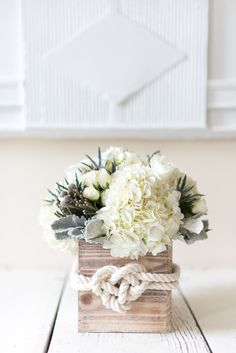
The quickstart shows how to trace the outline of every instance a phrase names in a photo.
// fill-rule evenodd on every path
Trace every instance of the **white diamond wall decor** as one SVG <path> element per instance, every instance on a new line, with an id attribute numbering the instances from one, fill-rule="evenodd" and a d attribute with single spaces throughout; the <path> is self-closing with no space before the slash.
<path id="1" fill-rule="evenodd" d="M 129 20 L 117 13 L 112 13 L 91 26 L 67 42 L 57 49 L 53 49 L 46 57 L 49 62 L 63 72 L 67 73 L 89 88 L 102 95 L 109 100 L 119 103 L 126 99 L 150 82 L 184 59 L 184 54 L 180 52 L 172 46 L 162 40 L 156 35 L 134 22 Z"/>
<path id="2" fill-rule="evenodd" d="M 205 126 L 206 106 L 207 41 L 208 29 L 208 0 L 200 0 L 117 0 L 118 11 L 111 10 L 112 0 L 70 0 L 42 0 L 36 3 L 29 0 L 22 0 L 22 9 L 25 46 L 25 60 L 27 123 L 28 128 L 76 128 L 86 131 L 95 130 L 125 128 L 129 131 L 133 129 L 156 128 L 201 128 Z"/>

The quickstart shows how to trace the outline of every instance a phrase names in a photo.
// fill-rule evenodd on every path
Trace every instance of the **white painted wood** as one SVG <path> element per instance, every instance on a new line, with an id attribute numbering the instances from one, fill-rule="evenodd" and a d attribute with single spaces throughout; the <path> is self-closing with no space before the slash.
<path id="1" fill-rule="evenodd" d="M 5 107 L 14 108 L 19 108 L 23 106 L 23 83 L 21 79 L 0 79 L 0 108 Z"/>
<path id="2" fill-rule="evenodd" d="M 21 0 L 7 0 L 9 1 L 0 0 L 0 48 L 1 52 L 0 59 L 0 79 L 5 79 L 7 80 L 12 79 L 14 80 L 18 77 L 22 75 L 22 48 L 21 17 L 20 8 Z"/>
<path id="3" fill-rule="evenodd" d="M 120 102 L 118 124 L 123 127 L 141 127 L 145 123 L 151 128 L 203 128 L 206 124 L 207 37 L 208 33 L 208 0 L 153 0 L 145 2 L 141 0 L 118 0 L 119 16 L 104 16 L 110 13 L 110 1 L 99 0 L 95 1 L 82 0 L 66 2 L 62 0 L 57 0 L 57 7 L 46 0 L 42 0 L 35 5 L 31 0 L 22 0 L 22 19 L 25 42 L 25 60 L 27 120 L 27 126 L 35 128 L 64 125 L 71 128 L 85 126 L 89 128 L 95 125 L 115 129 L 112 123 L 110 104 L 94 91 L 104 94 L 114 101 Z M 51 60 L 45 60 L 49 52 L 51 52 Z M 183 57 L 183 62 L 173 66 Z M 91 89 L 84 88 L 84 84 Z M 157 55 L 158 48 L 161 52 Z"/>
<path id="4" fill-rule="evenodd" d="M 208 126 L 204 129 L 187 129 L 169 130 L 155 127 L 151 128 L 145 127 L 143 134 L 141 124 L 138 130 L 126 127 L 116 129 L 115 124 L 113 130 L 99 127 L 97 131 L 92 128 L 78 126 L 75 130 L 73 124 L 60 126 L 53 119 L 47 128 L 38 125 L 27 130 L 25 126 L 25 114 L 22 105 L 22 99 L 24 91 L 22 77 L 22 67 L 27 65 L 22 65 L 22 40 L 21 27 L 20 0 L 0 1 L 0 46 L 1 50 L 0 65 L 0 137 L 28 137 L 89 138 L 97 137 L 102 138 L 110 137 L 111 133 L 116 137 L 124 137 L 131 138 L 135 137 L 154 138 L 182 138 L 186 139 L 225 138 L 236 138 L 236 107 L 235 54 L 236 42 L 233 35 L 236 23 L 235 0 L 224 1 L 216 0 L 210 2 L 210 46 L 209 73 L 210 81 L 208 81 L 208 116 L 207 120 Z M 77 31 L 76 19 L 79 15 L 75 10 L 70 13 L 67 6 L 65 12 L 61 6 L 57 6 L 58 15 L 60 19 L 57 37 L 51 36 L 49 39 L 51 48 L 61 41 L 61 36 L 65 34 L 69 37 Z M 92 23 L 97 18 L 89 13 L 80 24 L 82 29 L 87 23 Z M 125 0 L 121 6 L 127 15 L 134 9 Z M 105 2 L 109 11 L 117 6 L 116 2 Z M 96 110 L 100 110 L 101 117 L 106 115 L 96 100 Z M 61 25 L 64 21 L 65 14 L 69 21 L 66 29 Z M 99 16 L 103 15 L 102 6 L 96 5 Z M 67 101 L 74 100 L 69 91 Z M 36 15 L 35 23 L 39 21 L 39 14 Z M 45 21 L 50 21 L 50 13 L 45 17 L 49 16 Z M 54 16 L 54 10 L 52 6 L 52 16 Z M 66 98 L 62 95 L 62 103 Z M 144 18 L 146 14 L 142 11 Z M 75 99 L 77 100 L 77 93 Z"/>
<path id="5" fill-rule="evenodd" d="M 224 352 L 231 353 L 236 353 L 236 268 L 234 269 L 208 269 L 182 272 L 181 287 L 184 294 L 211 348 L 214 353 L 220 353 Z"/>
<path id="6" fill-rule="evenodd" d="M 226 140 L 232 138 L 236 138 L 236 126 L 229 126 L 225 127 L 220 115 L 218 115 L 218 121 L 219 125 L 213 129 L 160 129 L 148 128 L 145 126 L 139 129 L 135 128 L 136 129 L 121 128 L 115 125 L 113 129 L 96 127 L 96 126 L 90 128 L 80 127 L 69 128 L 61 126 L 46 128 L 24 129 L 21 124 L 10 126 L 7 125 L 7 116 L 5 116 L 6 124 L 0 130 L 0 138 L 4 139 L 13 138 L 20 138 L 29 139 L 33 138 L 38 139 L 44 138 L 49 140 L 71 138 L 81 140 L 97 138 L 103 139 L 120 138 L 147 140 L 148 139 L 158 139 L 163 140 L 167 139 L 195 140 L 210 140 L 219 139 Z M 235 120 L 235 112 L 232 112 L 230 116 L 230 120 Z M 214 116 L 215 121 L 216 116 Z"/>
<path id="7" fill-rule="evenodd" d="M 17 270 L 4 268 L 0 270 L 0 351 L 4 353 L 42 353 L 46 352 L 48 340 L 52 327 L 64 280 L 64 272 L 60 271 L 32 270 Z"/>
<path id="8" fill-rule="evenodd" d="M 212 109 L 213 110 L 217 109 L 223 111 L 221 110 L 228 109 L 232 109 L 236 110 L 236 80 L 212 80 L 208 81 L 208 109 Z"/>
<path id="9" fill-rule="evenodd" d="M 108 138 L 112 135 L 115 137 L 140 138 L 157 138 L 164 139 L 168 138 L 201 139 L 224 139 L 236 137 L 236 84 L 235 80 L 226 80 L 208 81 L 208 127 L 204 129 L 160 129 L 157 127 L 150 128 L 146 125 L 140 126 L 135 128 L 123 127 L 113 124 L 113 128 L 102 127 L 98 125 L 89 128 L 81 124 L 79 128 L 75 126 L 68 127 L 66 123 L 63 125 L 53 125 L 27 128 L 25 124 L 24 101 L 24 89 L 22 79 L 9 80 L 0 80 L 0 136 L 4 138 L 13 137 L 21 137 L 70 138 L 91 138 L 95 137 Z"/>
<path id="10" fill-rule="evenodd" d="M 167 353 L 182 353 L 186 352 L 197 353 L 209 352 L 206 344 L 189 310 L 180 294 L 176 291 L 173 296 L 173 318 L 174 332 L 166 334 L 142 334 L 98 333 L 87 333 L 83 334 L 77 332 L 77 293 L 67 286 L 61 302 L 53 335 L 49 350 L 49 353 L 86 353 L 90 352 L 103 353 L 141 353 L 145 352 L 152 353 L 156 352 Z"/>
<path id="11" fill-rule="evenodd" d="M 0 132 L 5 130 L 19 132 L 23 130 L 24 126 L 23 103 L 24 89 L 22 75 L 23 77 L 22 60 L 22 36 L 21 25 L 20 0 L 10 0 L 6 1 L 0 0 L 0 48 L 1 52 L 0 57 Z"/>
<path id="12" fill-rule="evenodd" d="M 71 39 L 58 48 L 54 48 L 44 56 L 47 63 L 74 79 L 76 78 L 82 85 L 94 91 L 113 104 L 119 104 L 128 99 L 135 93 L 139 91 L 155 79 L 175 67 L 178 63 L 182 62 L 187 58 L 184 54 L 158 36 L 132 21 L 123 16 L 118 12 L 112 12 L 101 19 L 94 24 Z"/>
<path id="13" fill-rule="evenodd" d="M 236 31 L 236 0 L 213 0 L 209 2 L 210 6 L 209 33 L 210 31 L 209 46 L 209 62 L 210 64 L 208 69 L 209 71 L 209 77 L 214 78 L 222 79 L 223 78 L 236 78 L 236 67 L 235 63 L 236 53 L 236 41 L 234 40 Z"/>
<path id="14" fill-rule="evenodd" d="M 173 323 L 174 329 L 172 333 L 164 334 L 81 334 L 77 332 L 77 293 L 67 286 L 60 306 L 48 353 L 75 353 L 79 352 L 114 353 L 164 352 L 172 353 L 185 352 L 198 353 L 211 351 L 215 353 L 236 353 L 236 269 L 203 269 L 205 270 L 182 271 L 181 284 L 181 289 L 184 294 L 191 309 L 190 311 L 183 298 L 177 290 L 173 292 Z M 46 353 L 64 280 L 64 273 L 60 271 L 30 270 L 18 270 L 3 268 L 0 271 L 0 351 L 8 353 Z M 203 332 L 205 340 L 199 329 L 198 324 Z"/>
<path id="15" fill-rule="evenodd" d="M 208 127 L 205 129 L 160 129 L 157 127 L 149 128 L 148 124 L 134 128 L 126 126 L 122 127 L 113 123 L 113 128 L 95 125 L 89 128 L 81 123 L 80 127 L 75 125 L 68 127 L 66 123 L 62 125 L 59 124 L 27 128 L 25 124 L 25 119 L 23 101 L 23 83 L 19 80 L 10 81 L 6 80 L 0 80 L 0 136 L 4 138 L 13 137 L 25 137 L 62 138 L 91 138 L 96 137 L 104 138 L 112 136 L 117 138 L 121 137 L 132 138 L 155 138 L 164 139 L 168 138 L 201 139 L 224 139 L 236 137 L 236 84 L 235 80 L 220 80 L 208 81 Z"/>
<path id="16" fill-rule="evenodd" d="M 24 87 L 22 79 L 18 78 L 13 79 L 7 78 L 9 79 L 3 79 L 2 80 L 0 76 L 0 131 L 5 131 L 3 130 L 19 132 L 24 130 L 25 126 L 24 101 Z"/>

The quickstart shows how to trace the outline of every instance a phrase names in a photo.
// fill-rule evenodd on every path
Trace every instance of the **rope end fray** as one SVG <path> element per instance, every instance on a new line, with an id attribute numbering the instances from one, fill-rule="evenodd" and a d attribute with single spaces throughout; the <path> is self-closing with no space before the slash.
<path id="1" fill-rule="evenodd" d="M 178 265 L 173 264 L 173 273 L 149 273 L 143 265 L 133 262 L 120 267 L 110 265 L 99 268 L 94 275 L 90 277 L 79 274 L 77 269 L 77 265 L 75 261 L 70 277 L 70 282 L 73 289 L 80 291 L 91 291 L 101 298 L 103 305 L 107 308 L 117 312 L 124 312 L 130 309 L 132 302 L 138 299 L 147 289 L 158 290 L 172 290 L 178 286 L 178 280 L 180 276 L 180 269 Z"/>

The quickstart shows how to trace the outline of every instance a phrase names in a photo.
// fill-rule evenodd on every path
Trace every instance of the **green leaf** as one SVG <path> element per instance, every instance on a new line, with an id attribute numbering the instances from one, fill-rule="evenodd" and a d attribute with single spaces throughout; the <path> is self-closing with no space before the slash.
<path id="1" fill-rule="evenodd" d="M 54 193 L 49 189 L 48 190 L 48 191 L 53 197 L 57 199 L 58 195 L 57 195 Z"/>
<path id="2" fill-rule="evenodd" d="M 89 156 L 90 155 L 85 154 L 85 155 L 92 163 L 95 167 L 97 169 L 99 169 L 99 167 L 97 163 L 93 160 L 94 159 Z"/>
<path id="3" fill-rule="evenodd" d="M 98 148 L 98 157 L 99 165 L 99 169 L 102 168 L 102 161 L 101 150 L 99 146 Z"/>
<path id="4" fill-rule="evenodd" d="M 116 164 L 114 160 L 112 163 L 112 174 L 116 172 Z"/>
<path id="5" fill-rule="evenodd" d="M 187 179 L 187 175 L 183 175 L 185 176 L 182 178 L 181 177 L 178 179 L 176 189 L 181 193 L 180 202 L 179 200 L 181 212 L 183 213 L 185 217 L 192 216 L 194 215 L 192 211 L 193 206 L 196 201 L 200 199 L 203 195 L 198 193 L 194 194 L 192 191 L 194 187 L 194 185 L 188 186 L 187 188 L 186 183 Z"/>
<path id="6" fill-rule="evenodd" d="M 42 201 L 50 204 L 51 204 L 55 202 L 55 200 L 49 199 L 51 200 L 45 199 Z"/>
<path id="7" fill-rule="evenodd" d="M 65 217 L 64 216 L 61 212 L 57 211 L 56 210 L 55 215 L 59 218 Z"/>
<path id="8" fill-rule="evenodd" d="M 56 183 L 57 187 L 58 185 L 59 191 L 62 191 L 59 189 L 65 190 L 67 191 L 68 189 L 64 186 L 57 182 Z"/>
<path id="9" fill-rule="evenodd" d="M 80 189 L 80 184 L 78 180 L 78 176 L 76 172 L 75 174 L 76 186 L 79 191 Z"/>
<path id="10" fill-rule="evenodd" d="M 93 168 L 94 167 L 84 162 L 81 162 L 81 164 L 85 165 L 87 167 L 92 170 Z"/>

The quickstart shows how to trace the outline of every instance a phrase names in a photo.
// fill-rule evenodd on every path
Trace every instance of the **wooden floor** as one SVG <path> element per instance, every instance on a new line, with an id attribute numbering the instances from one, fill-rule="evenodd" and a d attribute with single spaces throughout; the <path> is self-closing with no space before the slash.
<path id="1" fill-rule="evenodd" d="M 67 285 L 65 273 L 59 271 L 33 270 L 22 270 L 2 268 L 0 272 L 0 352 L 7 353 L 101 353 L 168 353 L 177 352 L 196 353 L 206 352 L 223 353 L 236 353 L 236 269 L 205 269 L 193 271 L 183 271 L 180 289 L 173 292 L 173 322 L 174 332 L 166 334 L 107 334 L 103 333 L 97 334 L 78 334 L 77 329 L 77 294 Z"/>

